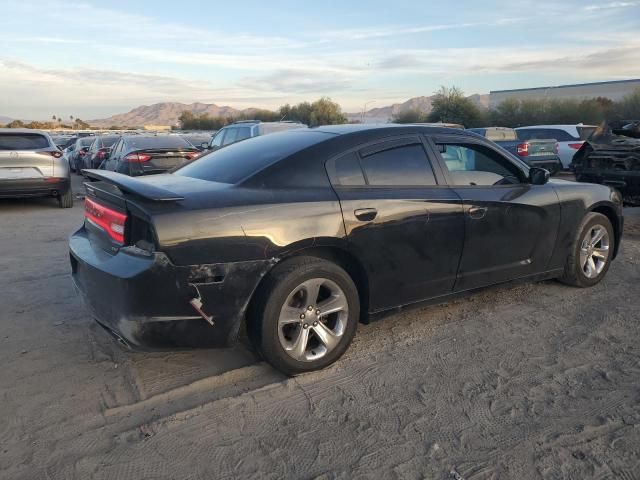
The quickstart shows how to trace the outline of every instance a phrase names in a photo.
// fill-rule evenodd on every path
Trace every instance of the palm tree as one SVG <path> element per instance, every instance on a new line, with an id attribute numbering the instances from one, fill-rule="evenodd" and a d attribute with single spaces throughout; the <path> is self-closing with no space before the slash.
<path id="1" fill-rule="evenodd" d="M 52 115 L 52 120 L 56 121 L 54 120 L 56 120 L 56 115 Z"/>

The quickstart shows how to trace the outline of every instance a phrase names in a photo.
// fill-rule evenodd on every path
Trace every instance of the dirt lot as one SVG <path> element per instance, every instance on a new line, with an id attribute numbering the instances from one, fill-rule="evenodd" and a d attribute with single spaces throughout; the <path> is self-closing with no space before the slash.
<path id="1" fill-rule="evenodd" d="M 353 478 L 452 479 L 519 478 L 603 478 L 639 479 L 640 471 L 640 213 L 629 209 L 623 247 L 604 282 L 591 290 L 578 290 L 553 282 L 498 289 L 447 305 L 399 314 L 368 326 L 360 326 L 356 339 L 345 358 L 328 370 L 288 380 L 244 350 L 132 353 L 124 350 L 91 320 L 73 290 L 69 274 L 67 237 L 82 221 L 81 201 L 71 210 L 58 209 L 52 200 L 0 201 L 0 364 L 0 479 L 70 479 Z"/>

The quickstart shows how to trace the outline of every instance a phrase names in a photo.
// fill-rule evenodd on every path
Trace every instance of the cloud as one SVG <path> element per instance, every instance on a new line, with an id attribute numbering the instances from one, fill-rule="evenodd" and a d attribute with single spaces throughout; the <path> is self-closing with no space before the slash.
<path id="1" fill-rule="evenodd" d="M 381 27 L 365 28 L 358 28 L 328 31 L 322 36 L 321 41 L 327 42 L 344 41 L 353 41 L 387 37 L 396 37 L 438 31 L 457 29 L 462 29 L 476 27 L 501 26 L 518 22 L 523 18 L 510 17 L 484 22 L 468 22 L 426 25 L 419 26 L 401 25 Z"/>
<path id="2" fill-rule="evenodd" d="M 320 72 L 316 70 L 290 69 L 280 69 L 267 75 L 242 78 L 238 83 L 238 87 L 245 88 L 250 91 L 263 91 L 278 92 L 282 94 L 316 94 L 323 95 L 353 89 L 355 78 L 351 75 L 337 75 L 331 72 Z"/>
<path id="3" fill-rule="evenodd" d="M 622 8 L 626 8 L 640 6 L 640 1 L 617 1 L 615 2 L 611 2 L 599 4 L 594 4 L 585 6 L 584 9 L 588 11 L 596 11 L 614 9 Z"/>

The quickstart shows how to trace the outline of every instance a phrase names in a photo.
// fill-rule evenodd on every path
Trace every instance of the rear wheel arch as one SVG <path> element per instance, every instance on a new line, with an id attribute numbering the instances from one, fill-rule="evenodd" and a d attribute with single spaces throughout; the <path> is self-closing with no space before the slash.
<path id="1" fill-rule="evenodd" d="M 622 232 L 620 231 L 619 218 L 614 207 L 606 205 L 597 205 L 597 206 L 590 208 L 588 212 L 600 213 L 608 218 L 613 228 L 614 232 L 614 237 L 615 241 L 614 248 L 614 253 L 612 258 L 616 258 L 618 251 Z"/>
<path id="2" fill-rule="evenodd" d="M 345 249 L 337 246 L 322 246 L 320 247 L 310 247 L 298 249 L 283 256 L 262 278 L 254 290 L 245 315 L 245 323 L 251 314 L 256 301 L 265 285 L 266 281 L 275 267 L 291 259 L 305 256 L 318 258 L 329 261 L 338 265 L 348 273 L 356 286 L 358 293 L 360 304 L 360 323 L 369 323 L 368 311 L 369 299 L 369 286 L 368 277 L 364 268 L 361 263 L 355 256 Z"/>

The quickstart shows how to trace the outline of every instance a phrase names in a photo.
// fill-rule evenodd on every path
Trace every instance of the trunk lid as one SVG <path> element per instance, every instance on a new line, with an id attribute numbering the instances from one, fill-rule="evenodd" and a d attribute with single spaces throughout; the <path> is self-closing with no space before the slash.
<path id="1" fill-rule="evenodd" d="M 0 150 L 0 180 L 33 179 L 37 179 L 45 177 L 52 177 L 54 172 L 54 163 L 55 159 L 46 151 L 12 151 Z"/>
<path id="2" fill-rule="evenodd" d="M 556 145 L 557 143 L 555 139 L 533 139 L 523 142 L 529 144 L 528 156 L 552 156 L 557 154 L 556 149 Z"/>
<path id="3" fill-rule="evenodd" d="M 140 174 L 148 174 L 165 172 L 183 165 L 187 163 L 199 153 L 196 148 L 190 149 L 151 149 L 141 150 L 133 153 L 133 155 L 137 155 L 141 157 L 147 156 L 151 157 L 147 160 L 134 162 L 133 164 L 137 167 Z"/>

